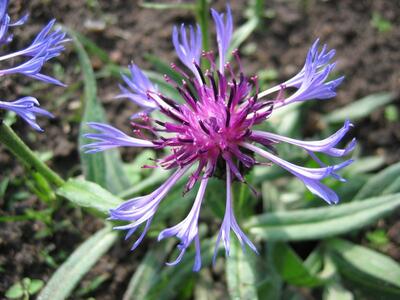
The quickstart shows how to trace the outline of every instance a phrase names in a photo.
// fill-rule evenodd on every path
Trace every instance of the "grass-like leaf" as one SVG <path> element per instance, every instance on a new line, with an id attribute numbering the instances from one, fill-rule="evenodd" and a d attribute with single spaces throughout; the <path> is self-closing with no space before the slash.
<path id="1" fill-rule="evenodd" d="M 284 241 L 307 240 L 325 238 L 349 232 L 363 227 L 376 221 L 381 217 L 391 212 L 400 206 L 400 194 L 394 194 L 367 199 L 363 201 L 343 204 L 333 207 L 329 207 L 309 209 L 286 212 L 269 213 L 251 218 L 246 226 L 252 234 L 261 239 Z"/>
<path id="2" fill-rule="evenodd" d="M 66 183 L 57 190 L 57 194 L 69 200 L 75 204 L 82 207 L 92 208 L 103 213 L 107 213 L 109 209 L 118 206 L 123 200 L 115 196 L 97 184 L 92 182 L 86 181 L 82 179 L 69 179 Z"/>
<path id="3" fill-rule="evenodd" d="M 235 239 L 231 241 L 231 252 L 230 256 L 226 261 L 226 276 L 229 294 L 231 299 L 258 299 L 256 283 L 257 279 L 256 274 L 255 275 L 256 270 L 255 261 L 251 258 L 256 254 L 248 252 L 244 253 L 241 248 L 239 242 Z"/>
<path id="4" fill-rule="evenodd" d="M 374 111 L 379 108 L 389 103 L 395 99 L 395 94 L 386 92 L 374 94 L 365 97 L 359 100 L 352 102 L 348 105 L 333 111 L 326 115 L 323 119 L 328 123 L 341 123 L 347 120 L 355 121 L 363 118 L 368 116 Z"/>
<path id="5" fill-rule="evenodd" d="M 85 99 L 84 111 L 81 123 L 79 138 L 80 155 L 82 166 L 86 179 L 97 183 L 112 192 L 119 192 L 128 187 L 128 182 L 124 173 L 121 159 L 118 151 L 114 150 L 110 150 L 105 152 L 93 154 L 88 154 L 84 153 L 82 146 L 88 142 L 82 135 L 90 131 L 86 123 L 89 122 L 100 122 L 105 123 L 106 119 L 104 110 L 97 97 L 97 86 L 90 60 L 84 48 L 78 39 L 74 31 L 67 29 L 68 33 L 72 37 L 81 67 L 83 73 L 84 85 L 84 101 Z"/>
<path id="6" fill-rule="evenodd" d="M 400 175 L 400 162 L 390 166 L 381 171 L 370 178 L 359 191 L 353 199 L 359 200 L 363 199 L 367 197 L 376 196 L 380 194 L 394 182 Z"/>
<path id="7" fill-rule="evenodd" d="M 195 4 L 187 3 L 179 3 L 178 1 L 175 3 L 165 3 L 151 2 L 141 1 L 138 5 L 144 8 L 159 10 L 176 9 L 190 10 L 194 10 L 196 8 Z"/>
<path id="8" fill-rule="evenodd" d="M 334 239 L 327 242 L 327 246 L 333 254 L 333 259 L 338 266 L 338 270 L 346 277 L 363 285 L 371 287 L 378 290 L 386 291 L 400 295 L 400 265 L 391 258 L 383 254 L 377 252 L 365 247 L 340 239 Z"/>
<path id="9" fill-rule="evenodd" d="M 273 262 L 277 271 L 286 282 L 293 285 L 300 286 L 312 287 L 320 285 L 324 283 L 324 281 L 316 275 L 312 274 L 304 264 L 302 260 L 298 256 L 286 243 L 275 243 L 272 252 Z"/>
<path id="10" fill-rule="evenodd" d="M 67 298 L 81 279 L 108 250 L 113 245 L 117 238 L 118 234 L 112 231 L 110 226 L 107 227 L 99 231 L 77 248 L 67 260 L 57 270 L 48 282 L 44 289 L 42 290 L 37 299 L 40 300 L 62 300 Z"/>

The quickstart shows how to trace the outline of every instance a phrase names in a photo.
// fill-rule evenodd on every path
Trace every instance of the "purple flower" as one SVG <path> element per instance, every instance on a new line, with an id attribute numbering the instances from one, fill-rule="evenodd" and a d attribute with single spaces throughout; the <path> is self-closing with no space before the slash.
<path id="1" fill-rule="evenodd" d="M 38 34 L 29 46 L 21 50 L 13 52 L 0 56 L 0 62 L 9 61 L 8 67 L 4 68 L 0 67 L 0 76 L 16 74 L 21 74 L 48 83 L 64 86 L 66 86 L 55 78 L 40 73 L 43 66 L 47 61 L 59 55 L 64 49 L 63 43 L 67 41 L 65 33 L 59 29 L 53 30 L 55 20 L 51 20 Z M 9 103 L 5 102 L 1 102 L 0 108 L 14 111 L 32 126 L 34 129 L 42 131 L 35 119 L 35 115 L 53 116 L 51 114 L 37 107 L 39 103 L 34 97 L 26 97 L 17 101 Z M 16 22 L 11 23 L 10 18 L 7 12 L 8 1 L 1 1 L 0 6 L 0 45 L 6 45 L 12 40 L 13 35 L 8 33 L 9 27 L 20 26 L 26 22 L 28 15 L 24 16 Z"/>
<path id="2" fill-rule="evenodd" d="M 19 116 L 25 120 L 30 126 L 36 130 L 41 132 L 43 131 L 40 127 L 36 122 L 36 116 L 39 115 L 45 116 L 53 119 L 53 115 L 49 112 L 45 110 L 38 107 L 39 103 L 37 99 L 33 97 L 29 97 L 24 97 L 15 101 L 11 102 L 6 102 L 0 101 L 0 109 L 3 109 L 15 112 Z"/>
<path id="3" fill-rule="evenodd" d="M 179 239 L 178 249 L 180 253 L 170 265 L 177 264 L 193 242 L 196 253 L 193 270 L 198 271 L 201 266 L 200 244 L 198 226 L 201 208 L 209 178 L 213 176 L 224 178 L 226 182 L 226 212 L 218 235 L 216 251 L 221 240 L 228 256 L 230 251 L 230 232 L 234 233 L 244 249 L 246 245 L 257 253 L 256 247 L 244 233 L 235 218 L 233 207 L 232 181 L 245 182 L 243 170 L 252 168 L 260 158 L 281 167 L 301 180 L 310 191 L 330 204 L 336 204 L 339 199 L 335 192 L 320 182 L 327 177 L 345 181 L 336 173 L 351 163 L 351 159 L 338 164 L 327 166 L 314 153 L 320 153 L 334 157 L 343 157 L 354 149 L 355 141 L 351 141 L 345 148 L 337 147 L 353 125 L 347 120 L 344 126 L 328 138 L 318 141 L 301 141 L 269 132 L 254 129 L 255 125 L 265 122 L 274 110 L 296 101 L 304 101 L 312 99 L 326 99 L 335 95 L 334 90 L 343 78 L 327 81 L 327 77 L 335 65 L 330 62 L 334 54 L 333 50 L 327 52 L 325 45 L 319 53 L 317 40 L 311 47 L 304 66 L 299 73 L 289 80 L 266 91 L 260 92 L 256 77 L 247 77 L 243 74 L 237 49 L 233 52 L 235 59 L 239 65 L 239 71 L 235 72 L 230 63 L 225 62 L 226 51 L 229 47 L 232 33 L 232 16 L 228 6 L 226 17 L 213 10 L 212 14 L 217 30 L 217 39 L 219 55 L 219 65 L 215 61 L 213 52 L 204 53 L 203 57 L 210 61 L 210 68 L 203 72 L 200 67 L 199 46 L 194 29 L 190 30 L 190 43 L 188 43 L 185 28 L 181 26 L 180 41 L 178 30 L 174 28 L 173 41 L 178 55 L 185 66 L 193 72 L 192 76 L 174 66 L 185 80 L 178 83 L 167 80 L 178 92 L 182 99 L 171 99 L 159 92 L 154 87 L 135 65 L 131 70 L 133 79 L 123 78 L 134 94 L 123 90 L 123 95 L 144 108 L 157 109 L 166 117 L 161 120 L 142 114 L 143 123 L 134 123 L 136 137 L 130 137 L 114 128 L 96 123 L 88 124 L 101 133 L 85 135 L 98 141 L 86 146 L 90 153 L 120 146 L 143 147 L 151 147 L 170 150 L 168 155 L 155 161 L 156 167 L 177 170 L 168 180 L 152 193 L 129 200 L 110 211 L 110 219 L 130 222 L 115 229 L 126 230 L 128 239 L 139 227 L 143 226 L 143 232 L 134 244 L 133 249 L 139 245 L 150 226 L 160 204 L 175 183 L 186 174 L 190 174 L 184 192 L 191 190 L 199 182 L 198 192 L 192 207 L 186 218 L 176 225 L 161 231 L 157 240 L 173 237 Z M 276 143 L 287 143 L 302 148 L 321 166 L 317 168 L 303 167 L 284 160 L 277 154 L 273 147 Z M 290 87 L 293 91 L 291 95 L 284 97 L 285 87 Z M 267 95 L 279 92 L 275 100 L 265 99 Z"/>
<path id="4" fill-rule="evenodd" d="M 229 47 L 232 36 L 233 30 L 233 23 L 232 18 L 231 11 L 229 6 L 227 6 L 226 19 L 224 23 L 224 13 L 219 13 L 215 10 L 211 8 L 211 13 L 215 23 L 216 27 L 217 41 L 218 45 L 219 57 L 219 72 L 223 72 L 225 60 L 226 53 Z"/>
<path id="5" fill-rule="evenodd" d="M 197 25 L 196 30 L 191 26 L 189 26 L 189 39 L 187 36 L 187 31 L 184 25 L 182 24 L 179 31 L 176 25 L 173 30 L 172 40 L 176 52 L 179 58 L 184 65 L 188 68 L 197 76 L 199 76 L 199 74 L 195 64 L 199 65 L 201 53 L 202 44 L 201 37 L 201 32 L 200 27 L 201 26 Z"/>
<path id="6" fill-rule="evenodd" d="M 126 84 L 128 88 L 127 88 L 120 84 L 121 94 L 117 95 L 116 98 L 127 98 L 138 106 L 143 108 L 143 110 L 135 114 L 130 118 L 134 119 L 142 114 L 147 114 L 158 108 L 157 104 L 153 100 L 148 97 L 148 91 L 157 92 L 157 89 L 155 85 L 153 85 L 146 75 L 133 63 L 129 68 L 131 77 L 122 74 L 122 77 Z"/>
<path id="7" fill-rule="evenodd" d="M 154 144 L 152 142 L 131 137 L 127 135 L 121 131 L 109 125 L 104 124 L 100 123 L 92 122 L 86 124 L 91 128 L 99 131 L 102 133 L 96 133 L 84 134 L 85 138 L 97 140 L 98 141 L 93 143 L 84 145 L 83 148 L 86 149 L 86 153 L 94 153 L 117 147 L 125 146 L 128 147 L 154 147 Z"/>

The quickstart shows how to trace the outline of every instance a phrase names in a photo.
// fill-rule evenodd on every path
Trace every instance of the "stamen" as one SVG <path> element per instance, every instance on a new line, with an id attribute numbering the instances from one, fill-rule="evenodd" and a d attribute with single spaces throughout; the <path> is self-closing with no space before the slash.
<path id="1" fill-rule="evenodd" d="M 236 96 L 237 88 L 236 80 L 234 78 L 233 81 L 232 79 L 233 85 L 231 85 L 230 90 L 230 94 L 228 102 L 228 107 L 230 110 L 233 102 L 234 97 Z"/>
<path id="2" fill-rule="evenodd" d="M 178 141 L 179 141 L 183 143 L 189 143 L 191 144 L 195 141 L 191 138 L 184 138 L 178 137 Z"/>
<path id="3" fill-rule="evenodd" d="M 171 63 L 170 65 L 171 69 L 172 69 L 181 75 L 186 78 L 189 78 L 188 74 L 185 72 L 174 63 Z"/>
<path id="4" fill-rule="evenodd" d="M 284 96 L 283 98 L 284 89 L 287 87 L 283 84 L 281 84 L 280 87 L 280 89 L 275 100 L 277 102 L 283 102 L 284 100 Z"/>
<path id="5" fill-rule="evenodd" d="M 229 127 L 231 115 L 230 113 L 230 109 L 228 107 L 226 110 L 226 117 L 225 126 L 226 128 Z"/>
<path id="6" fill-rule="evenodd" d="M 209 130 L 205 127 L 204 123 L 200 120 L 199 119 L 199 124 L 202 129 L 205 133 L 209 135 L 210 134 Z"/>
<path id="7" fill-rule="evenodd" d="M 180 107 L 178 103 L 177 103 L 172 99 L 169 98 L 165 96 L 160 93 L 159 92 L 159 97 L 165 102 L 169 105 L 176 109 L 176 110 L 180 111 Z"/>
<path id="8" fill-rule="evenodd" d="M 234 79 L 235 77 L 233 70 L 230 63 L 228 61 L 225 65 L 225 69 L 227 69 L 230 74 L 231 78 Z"/>
<path id="9" fill-rule="evenodd" d="M 213 51 L 203 51 L 202 53 L 202 57 L 204 57 L 210 62 L 211 68 L 214 71 L 216 68 L 215 59 Z"/>
<path id="10" fill-rule="evenodd" d="M 187 103 L 196 111 L 197 109 L 196 102 L 195 102 L 196 100 L 194 99 L 184 91 L 181 87 L 177 87 L 177 90 L 178 92 L 186 102 Z"/>
<path id="11" fill-rule="evenodd" d="M 154 120 L 154 122 L 163 127 L 165 127 L 165 122 L 163 122 L 158 120 Z"/>
<path id="12" fill-rule="evenodd" d="M 216 101 L 218 100 L 218 92 L 215 80 L 213 76 L 211 75 L 213 74 L 209 74 L 208 77 L 209 78 L 212 85 L 215 102 Z"/>
<path id="13" fill-rule="evenodd" d="M 198 100 L 197 98 L 194 94 L 190 86 L 189 85 L 186 81 L 182 81 L 183 85 L 185 89 L 190 95 L 195 102 L 199 101 Z M 192 85 L 193 86 L 195 86 L 195 84 L 191 78 L 189 81 Z"/>
<path id="14" fill-rule="evenodd" d="M 225 99 L 226 89 L 226 79 L 222 73 L 218 71 L 217 72 L 219 81 L 219 85 L 220 97 L 223 99 Z"/>
<path id="15" fill-rule="evenodd" d="M 197 63 L 194 62 L 195 67 L 197 70 L 200 76 L 201 80 L 204 86 L 206 84 L 205 80 L 204 75 L 200 67 Z"/>
<path id="16" fill-rule="evenodd" d="M 171 84 L 175 86 L 177 86 L 173 83 L 175 82 L 166 74 L 164 74 L 163 77 L 165 81 L 169 84 Z"/>
<path id="17" fill-rule="evenodd" d="M 243 75 L 243 70 L 241 62 L 239 55 L 239 53 L 238 49 L 236 49 L 232 51 L 233 56 L 234 56 L 239 67 L 240 74 Z"/>

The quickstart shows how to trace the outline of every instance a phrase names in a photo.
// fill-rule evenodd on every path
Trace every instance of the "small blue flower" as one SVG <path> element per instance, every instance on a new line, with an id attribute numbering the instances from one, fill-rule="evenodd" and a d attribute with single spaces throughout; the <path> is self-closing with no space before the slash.
<path id="1" fill-rule="evenodd" d="M 0 76 L 16 74 L 21 74 L 48 83 L 62 86 L 66 86 L 58 80 L 50 76 L 40 73 L 43 66 L 47 61 L 59 55 L 64 49 L 64 43 L 68 41 L 66 34 L 59 29 L 53 30 L 55 20 L 52 20 L 40 31 L 30 45 L 23 49 L 0 56 L 0 62 L 9 61 L 12 67 L 2 69 L 0 66 Z M 36 115 L 51 117 L 53 115 L 38 107 L 39 103 L 36 98 L 30 97 L 25 97 L 13 102 L 0 102 L 0 109 L 10 110 L 15 112 L 25 120 L 30 126 L 39 131 L 43 131 L 36 122 Z M 7 12 L 8 0 L 0 1 L 0 46 L 8 44 L 12 40 L 13 35 L 8 33 L 9 28 L 22 25 L 26 22 L 28 15 L 24 16 L 16 22 L 11 23 L 10 18 Z M 14 61 L 20 61 L 19 63 Z"/>
<path id="2" fill-rule="evenodd" d="M 51 118 L 55 117 L 51 113 L 45 110 L 38 107 L 39 103 L 37 99 L 33 97 L 27 96 L 12 102 L 8 102 L 0 101 L 0 109 L 3 109 L 15 112 L 19 116 L 25 120 L 31 127 L 38 131 L 43 132 L 43 130 L 36 122 L 36 116 L 38 115 L 45 116 Z"/>
<path id="3" fill-rule="evenodd" d="M 158 106 L 152 99 L 148 97 L 148 92 L 158 92 L 157 88 L 139 68 L 134 64 L 129 66 L 130 73 L 130 77 L 123 74 L 121 75 L 128 88 L 124 87 L 123 85 L 119 85 L 122 94 L 117 95 L 116 98 L 126 98 L 128 99 L 143 109 L 143 110 L 136 113 L 130 118 L 134 119 L 142 114 L 149 114 L 154 110 L 158 108 Z"/>
<path id="4" fill-rule="evenodd" d="M 85 153 L 94 153 L 117 147 L 125 146 L 128 147 L 154 147 L 154 144 L 152 142 L 131 137 L 127 135 L 121 131 L 109 125 L 95 122 L 91 122 L 86 124 L 93 129 L 100 131 L 102 133 L 90 133 L 82 135 L 86 138 L 97 140 L 97 142 L 90 143 L 83 146 L 84 149 L 87 149 Z"/>
<path id="5" fill-rule="evenodd" d="M 231 11 L 230 7 L 228 4 L 226 14 L 226 19 L 224 23 L 224 13 L 219 13 L 215 10 L 211 8 L 211 13 L 215 23 L 216 27 L 217 40 L 219 53 L 219 71 L 222 73 L 224 69 L 225 61 L 226 54 L 229 48 L 232 36 L 233 30 L 233 23 Z"/>
<path id="6" fill-rule="evenodd" d="M 202 47 L 201 30 L 198 24 L 194 30 L 193 26 L 189 26 L 189 38 L 184 24 L 182 24 L 179 31 L 176 25 L 173 29 L 172 39 L 175 50 L 179 58 L 184 65 L 188 68 L 197 76 L 199 76 L 199 74 L 195 64 L 199 65 Z"/>

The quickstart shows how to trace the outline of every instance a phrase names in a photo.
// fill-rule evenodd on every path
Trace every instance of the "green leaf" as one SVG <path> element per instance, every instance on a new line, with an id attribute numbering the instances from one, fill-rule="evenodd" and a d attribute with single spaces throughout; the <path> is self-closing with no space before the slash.
<path id="1" fill-rule="evenodd" d="M 149 176 L 136 184 L 130 188 L 118 194 L 121 198 L 129 198 L 142 192 L 150 188 L 151 188 L 167 179 L 171 174 L 171 172 L 163 169 L 155 169 L 153 173 Z"/>
<path id="2" fill-rule="evenodd" d="M 391 185 L 395 180 L 399 178 L 400 174 L 400 162 L 399 162 L 381 171 L 369 179 L 359 191 L 353 199 L 359 200 L 368 197 L 380 195 L 383 191 Z"/>
<path id="3" fill-rule="evenodd" d="M 254 299 L 258 299 L 257 290 L 256 286 L 255 261 L 251 259 L 254 254 L 249 252 L 245 253 L 242 250 L 238 241 L 235 239 L 231 241 L 231 252 L 230 257 L 227 258 L 226 263 L 226 276 L 229 294 L 231 299 L 242 299 L 247 300 Z"/>
<path id="4" fill-rule="evenodd" d="M 128 287 L 123 296 L 123 300 L 136 300 L 147 299 L 148 292 L 151 290 L 152 284 L 158 280 L 161 269 L 164 265 L 165 259 L 168 253 L 171 249 L 173 244 L 169 243 L 166 247 L 158 247 L 149 251 L 136 269 L 136 270 L 129 283 Z"/>
<path id="5" fill-rule="evenodd" d="M 375 170 L 383 166 L 385 162 L 385 159 L 381 156 L 369 156 L 365 157 L 362 157 L 358 158 L 350 165 L 343 170 L 343 173 L 347 175 L 351 175 L 364 174 Z"/>
<path id="6" fill-rule="evenodd" d="M 32 295 L 33 295 L 40 291 L 44 285 L 44 282 L 42 280 L 36 279 L 32 279 L 29 284 L 28 289 L 29 294 Z"/>
<path id="7" fill-rule="evenodd" d="M 326 115 L 326 116 L 322 119 L 328 123 L 341 123 L 347 120 L 355 121 L 363 118 L 369 116 L 372 112 L 385 105 L 389 103 L 395 99 L 395 94 L 386 92 L 381 93 L 373 94 L 353 102 Z"/>
<path id="8" fill-rule="evenodd" d="M 372 27 L 376 28 L 379 32 L 383 33 L 391 31 L 393 27 L 392 23 L 388 20 L 383 17 L 377 12 L 373 12 L 371 22 Z"/>
<path id="9" fill-rule="evenodd" d="M 385 194 L 390 194 L 399 193 L 400 191 L 400 177 L 398 177 L 388 186 L 383 190 L 382 194 L 387 195 Z"/>
<path id="10" fill-rule="evenodd" d="M 140 6 L 144 8 L 154 9 L 158 10 L 175 9 L 193 10 L 197 7 L 193 4 L 187 3 L 163 3 L 151 2 L 151 3 L 142 1 L 139 5 Z"/>
<path id="11" fill-rule="evenodd" d="M 323 300 L 353 300 L 354 298 L 352 293 L 344 288 L 344 287 L 337 282 L 334 282 L 330 284 L 324 289 Z"/>
<path id="12" fill-rule="evenodd" d="M 256 18 L 252 18 L 242 25 L 233 33 L 232 40 L 228 53 L 228 60 L 231 56 L 231 52 L 239 47 L 252 33 L 257 27 L 260 21 Z"/>
<path id="13" fill-rule="evenodd" d="M 147 300 L 177 299 L 178 294 L 186 285 L 191 280 L 196 280 L 198 274 L 192 271 L 195 255 L 193 248 L 185 254 L 178 266 L 174 267 L 164 267 L 160 273 L 156 281 L 154 281 L 146 299 Z M 203 239 L 201 243 L 202 267 L 206 267 L 211 264 L 214 248 L 214 243 L 215 239 Z"/>
<path id="14" fill-rule="evenodd" d="M 367 199 L 363 201 L 343 204 L 334 207 L 330 207 L 307 209 L 288 212 L 277 212 L 265 214 L 251 218 L 245 225 L 252 234 L 259 238 L 268 240 L 287 241 L 318 239 L 346 233 L 363 227 L 376 221 L 383 216 L 392 212 L 400 206 L 400 194 L 394 194 Z"/>
<path id="15" fill-rule="evenodd" d="M 69 200 L 75 204 L 82 207 L 86 207 L 95 209 L 103 213 L 108 213 L 109 209 L 113 208 L 121 204 L 123 200 L 115 196 L 97 184 L 92 182 L 86 181 L 82 179 L 70 179 L 57 190 L 57 194 Z"/>
<path id="16" fill-rule="evenodd" d="M 38 296 L 37 300 L 62 300 L 67 298 L 81 279 L 108 250 L 115 242 L 118 236 L 117 232 L 113 231 L 109 225 L 88 239 L 73 252 L 69 257 L 57 270 L 50 279 L 45 287 Z"/>
<path id="17" fill-rule="evenodd" d="M 21 298 L 24 294 L 24 289 L 21 283 L 22 282 L 18 282 L 18 283 L 13 284 L 6 292 L 5 296 L 10 299 L 16 299 Z"/>
<path id="18" fill-rule="evenodd" d="M 293 285 L 300 286 L 311 287 L 320 285 L 325 282 L 310 272 L 303 262 L 293 250 L 285 243 L 275 243 L 272 252 L 273 262 L 277 271 L 284 280 L 288 283 Z"/>
<path id="19" fill-rule="evenodd" d="M 81 67 L 83 73 L 84 85 L 84 93 L 85 105 L 79 135 L 79 141 L 80 155 L 83 171 L 87 180 L 95 182 L 99 184 L 103 187 L 112 192 L 120 192 L 129 186 L 126 175 L 123 170 L 123 165 L 119 153 L 114 149 L 103 152 L 91 154 L 86 154 L 82 148 L 89 141 L 83 137 L 83 134 L 90 132 L 90 128 L 85 124 L 88 122 L 97 122 L 106 123 L 106 119 L 104 110 L 97 98 L 97 89 L 96 82 L 91 63 L 89 58 L 85 50 L 74 31 L 67 29 L 68 33 L 72 37 Z"/>
<path id="20" fill-rule="evenodd" d="M 258 284 L 258 295 L 259 299 L 273 300 L 277 300 L 282 299 L 282 289 L 283 283 L 282 279 L 278 273 L 273 262 L 272 250 L 275 244 L 274 242 L 269 242 L 265 244 L 266 250 L 264 256 L 266 268 L 262 275 L 263 280 Z"/>
<path id="21" fill-rule="evenodd" d="M 372 250 L 368 248 L 354 244 L 345 240 L 339 239 L 328 240 L 327 245 L 328 249 L 333 252 L 333 259 L 338 266 L 338 270 L 345 276 L 364 285 L 375 288 L 379 290 L 391 292 L 400 295 L 400 265 L 390 257 Z"/>
<path id="22" fill-rule="evenodd" d="M 74 33 L 76 37 L 79 41 L 89 53 L 95 55 L 102 61 L 106 63 L 110 63 L 112 62 L 107 52 L 102 49 L 95 43 L 90 39 L 80 33 L 76 32 L 74 32 Z"/>

